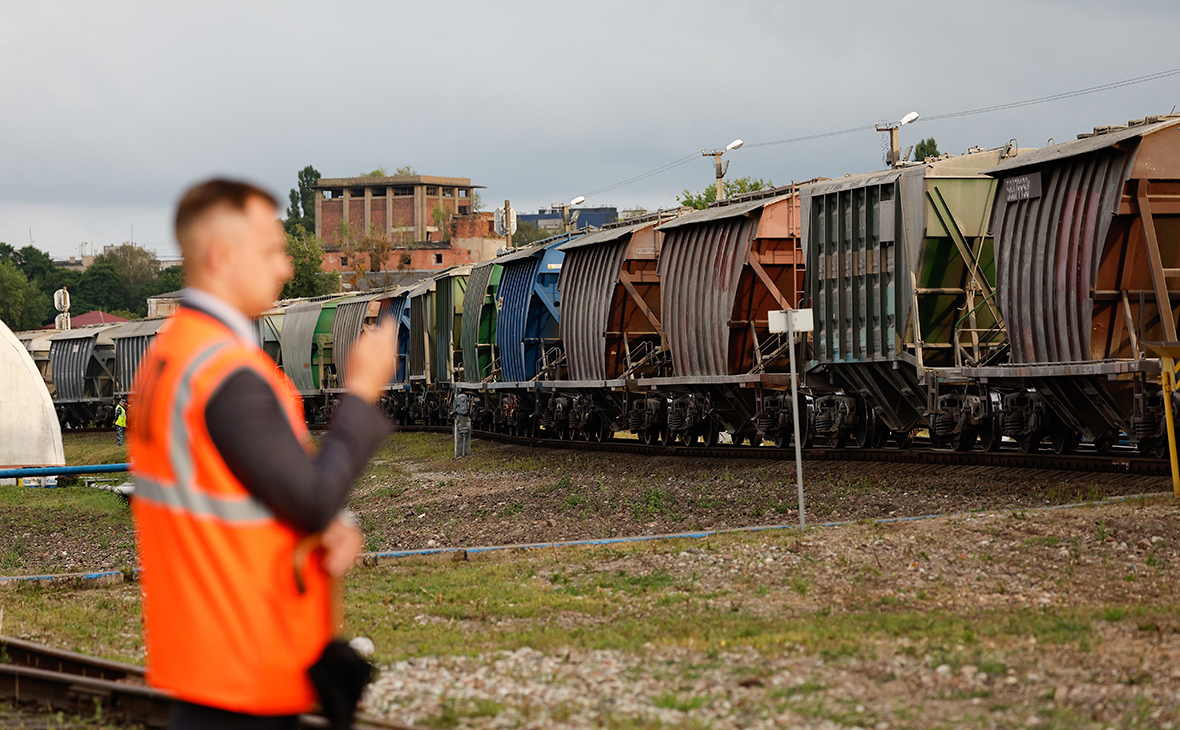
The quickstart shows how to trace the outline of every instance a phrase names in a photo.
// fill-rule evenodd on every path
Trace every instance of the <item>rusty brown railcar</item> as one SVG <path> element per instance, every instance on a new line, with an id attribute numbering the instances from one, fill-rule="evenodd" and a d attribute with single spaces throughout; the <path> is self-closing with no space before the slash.
<path id="1" fill-rule="evenodd" d="M 659 268 L 664 318 L 677 377 L 737 375 L 759 372 L 785 372 L 787 352 L 780 340 L 769 333 L 768 311 L 797 307 L 805 285 L 804 259 L 800 238 L 799 200 L 796 185 L 739 197 L 724 204 L 678 218 L 657 229 L 666 235 Z"/>
<path id="2" fill-rule="evenodd" d="M 692 443 L 699 438 L 710 444 L 720 429 L 730 432 L 736 442 L 769 438 L 782 445 L 790 439 L 793 403 L 789 394 L 789 344 L 784 335 L 770 333 L 768 311 L 798 307 L 805 285 L 804 253 L 801 244 L 798 188 L 792 185 L 740 196 L 680 217 L 655 229 L 665 235 L 659 262 L 661 320 L 672 361 L 672 376 L 648 378 L 643 429 L 650 428 L 656 399 L 666 408 L 666 437 Z M 631 408 L 632 431 L 638 420 Z"/>
<path id="3" fill-rule="evenodd" d="M 660 320 L 660 282 L 657 268 L 664 234 L 655 230 L 657 225 L 674 217 L 679 211 L 647 217 L 637 222 L 596 231 L 562 246 L 566 254 L 559 285 L 563 304 L 562 336 L 566 349 L 570 379 L 574 381 L 601 380 L 664 374 L 666 360 L 666 340 Z"/>
<path id="4" fill-rule="evenodd" d="M 1073 141 L 1023 155 L 987 171 L 998 180 L 992 225 L 997 263 L 996 299 L 1008 325 L 1012 366 L 986 369 L 979 374 L 996 382 L 1023 381 L 1032 390 L 1008 395 L 1005 401 L 1005 433 L 1018 439 L 1026 449 L 1041 439 L 1034 413 L 1044 399 L 1062 422 L 1051 435 L 1057 448 L 1069 448 L 1080 436 L 1104 446 L 1123 433 L 1145 450 L 1161 451 L 1164 441 L 1163 407 L 1156 375 L 1160 363 L 1144 342 L 1176 342 L 1176 300 L 1180 293 L 1180 115 L 1140 119 L 1123 126 L 1097 128 Z"/>

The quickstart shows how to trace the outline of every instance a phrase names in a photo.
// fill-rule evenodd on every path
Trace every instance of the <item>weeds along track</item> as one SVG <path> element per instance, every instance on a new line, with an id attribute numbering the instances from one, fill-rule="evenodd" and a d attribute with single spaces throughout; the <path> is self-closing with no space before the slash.
<path id="1" fill-rule="evenodd" d="M 38 712 L 67 713 L 77 716 L 100 717 L 115 723 L 162 727 L 167 726 L 172 704 L 171 698 L 146 684 L 142 666 L 106 660 L 14 638 L 0 636 L 0 697 L 18 706 L 28 707 Z M 359 730 L 421 730 L 412 726 L 359 715 L 352 726 Z M 308 714 L 300 717 L 299 727 L 307 729 L 328 728 L 328 722 L 322 715 Z"/>
<path id="2" fill-rule="evenodd" d="M 803 459 L 811 461 L 904 463 L 956 466 L 986 466 L 1017 469 L 1041 469 L 1059 471 L 1130 474 L 1145 476 L 1166 476 L 1171 473 L 1168 460 L 1141 455 L 1127 449 L 1105 454 L 1083 452 L 1065 455 L 1046 453 L 1023 453 L 1016 450 L 956 452 L 923 448 L 917 442 L 917 448 L 895 449 L 812 448 L 803 450 Z M 646 445 L 637 441 L 614 439 L 603 442 L 578 441 L 515 436 L 498 432 L 476 430 L 472 436 L 491 441 L 520 445 L 594 452 L 691 457 L 695 458 L 793 460 L 795 455 L 794 447 L 778 448 L 767 446 L 717 446 L 709 447 L 670 445 Z M 450 427 L 410 425 L 398 427 L 405 431 L 450 432 Z"/>

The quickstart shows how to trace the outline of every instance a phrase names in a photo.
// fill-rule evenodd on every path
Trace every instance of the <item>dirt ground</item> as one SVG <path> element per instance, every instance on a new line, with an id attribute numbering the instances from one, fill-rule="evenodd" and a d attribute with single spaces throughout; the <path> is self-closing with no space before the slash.
<path id="1" fill-rule="evenodd" d="M 707 530 L 798 522 L 794 461 L 728 460 L 572 452 L 476 442 L 474 461 L 442 459 L 403 462 L 397 475 L 382 474 L 379 467 L 359 482 L 351 507 L 360 516 L 372 551 L 556 541 Z M 911 464 L 813 461 L 804 463 L 808 521 L 819 523 L 1052 505 L 1163 491 L 1170 487 L 1168 479 L 1127 475 Z M 449 448 L 449 438 L 432 434 L 414 434 L 415 439 L 436 440 L 439 452 Z"/>

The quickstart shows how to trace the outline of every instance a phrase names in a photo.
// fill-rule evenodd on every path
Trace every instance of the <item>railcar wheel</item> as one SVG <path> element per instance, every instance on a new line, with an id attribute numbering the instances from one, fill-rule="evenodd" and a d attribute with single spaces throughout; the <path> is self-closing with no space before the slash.
<path id="1" fill-rule="evenodd" d="M 1166 437 L 1159 437 L 1161 438 L 1144 439 L 1138 442 L 1137 446 L 1140 453 L 1147 455 L 1151 455 L 1157 458 L 1163 458 L 1168 455 L 1168 443 Z"/>
<path id="2" fill-rule="evenodd" d="M 868 448 L 871 444 L 873 437 L 873 430 L 874 424 L 871 414 L 868 418 L 864 419 L 857 426 L 850 438 L 850 442 L 857 448 Z"/>
<path id="3" fill-rule="evenodd" d="M 731 441 L 732 445 L 737 446 L 742 446 L 746 439 L 745 435 L 740 433 L 734 433 L 731 437 Z"/>
<path id="4" fill-rule="evenodd" d="M 652 445 L 658 442 L 658 433 L 655 429 L 650 428 L 641 430 L 640 437 L 641 441 L 646 445 Z"/>
<path id="5" fill-rule="evenodd" d="M 881 421 L 874 421 L 869 447 L 875 449 L 879 449 L 883 448 L 889 437 L 890 433 L 886 426 Z"/>
<path id="6" fill-rule="evenodd" d="M 993 424 L 985 427 L 979 436 L 980 444 L 983 450 L 989 452 L 995 452 L 1000 449 L 1002 440 L 1002 435 L 998 428 Z"/>
<path id="7" fill-rule="evenodd" d="M 1051 441 L 1052 448 L 1055 454 L 1062 455 L 1073 453 L 1077 446 L 1080 440 L 1080 435 L 1074 430 L 1067 428 L 1060 428 L 1053 435 Z"/>
<path id="8" fill-rule="evenodd" d="M 1017 438 L 1018 447 L 1021 452 L 1027 454 L 1036 452 L 1039 448 L 1041 437 L 1038 435 L 1022 435 Z"/>
<path id="9" fill-rule="evenodd" d="M 718 441 L 718 432 L 714 427 L 710 426 L 701 436 L 701 440 L 704 447 L 715 447 Z"/>
<path id="10" fill-rule="evenodd" d="M 1106 454 L 1111 452 L 1115 440 L 1111 437 L 1107 436 L 1098 438 L 1094 443 L 1094 446 L 1097 452 L 1101 454 Z"/>
<path id="11" fill-rule="evenodd" d="M 945 449 L 948 447 L 949 441 L 948 437 L 944 435 L 938 435 L 931 432 L 930 436 L 931 446 L 934 449 Z"/>
<path id="12" fill-rule="evenodd" d="M 900 450 L 905 450 L 911 448 L 913 441 L 913 430 L 900 432 L 891 432 L 890 437 L 895 447 Z"/>
<path id="13" fill-rule="evenodd" d="M 967 452 L 973 449 L 978 436 L 975 431 L 971 429 L 963 429 L 951 435 L 950 440 L 950 445 L 953 450 L 960 452 Z"/>
<path id="14" fill-rule="evenodd" d="M 789 445 L 791 441 L 789 435 L 778 429 L 773 435 L 772 440 L 775 447 L 781 449 Z"/>

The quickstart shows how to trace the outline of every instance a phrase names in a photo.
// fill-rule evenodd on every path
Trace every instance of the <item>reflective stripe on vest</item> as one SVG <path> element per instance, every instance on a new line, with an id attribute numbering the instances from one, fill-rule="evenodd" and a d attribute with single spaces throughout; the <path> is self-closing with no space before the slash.
<path id="1" fill-rule="evenodd" d="M 192 380 L 197 371 L 214 355 L 227 346 L 227 342 L 217 342 L 198 354 L 192 361 L 179 380 L 172 406 L 169 451 L 171 463 L 176 480 L 174 484 L 165 484 L 141 475 L 135 477 L 135 497 L 174 509 L 183 510 L 196 517 L 204 516 L 217 518 L 227 522 L 249 522 L 274 519 L 274 515 L 266 506 L 249 494 L 243 499 L 228 499 L 208 494 L 196 488 L 193 479 L 194 469 L 185 414 L 192 400 Z"/>

